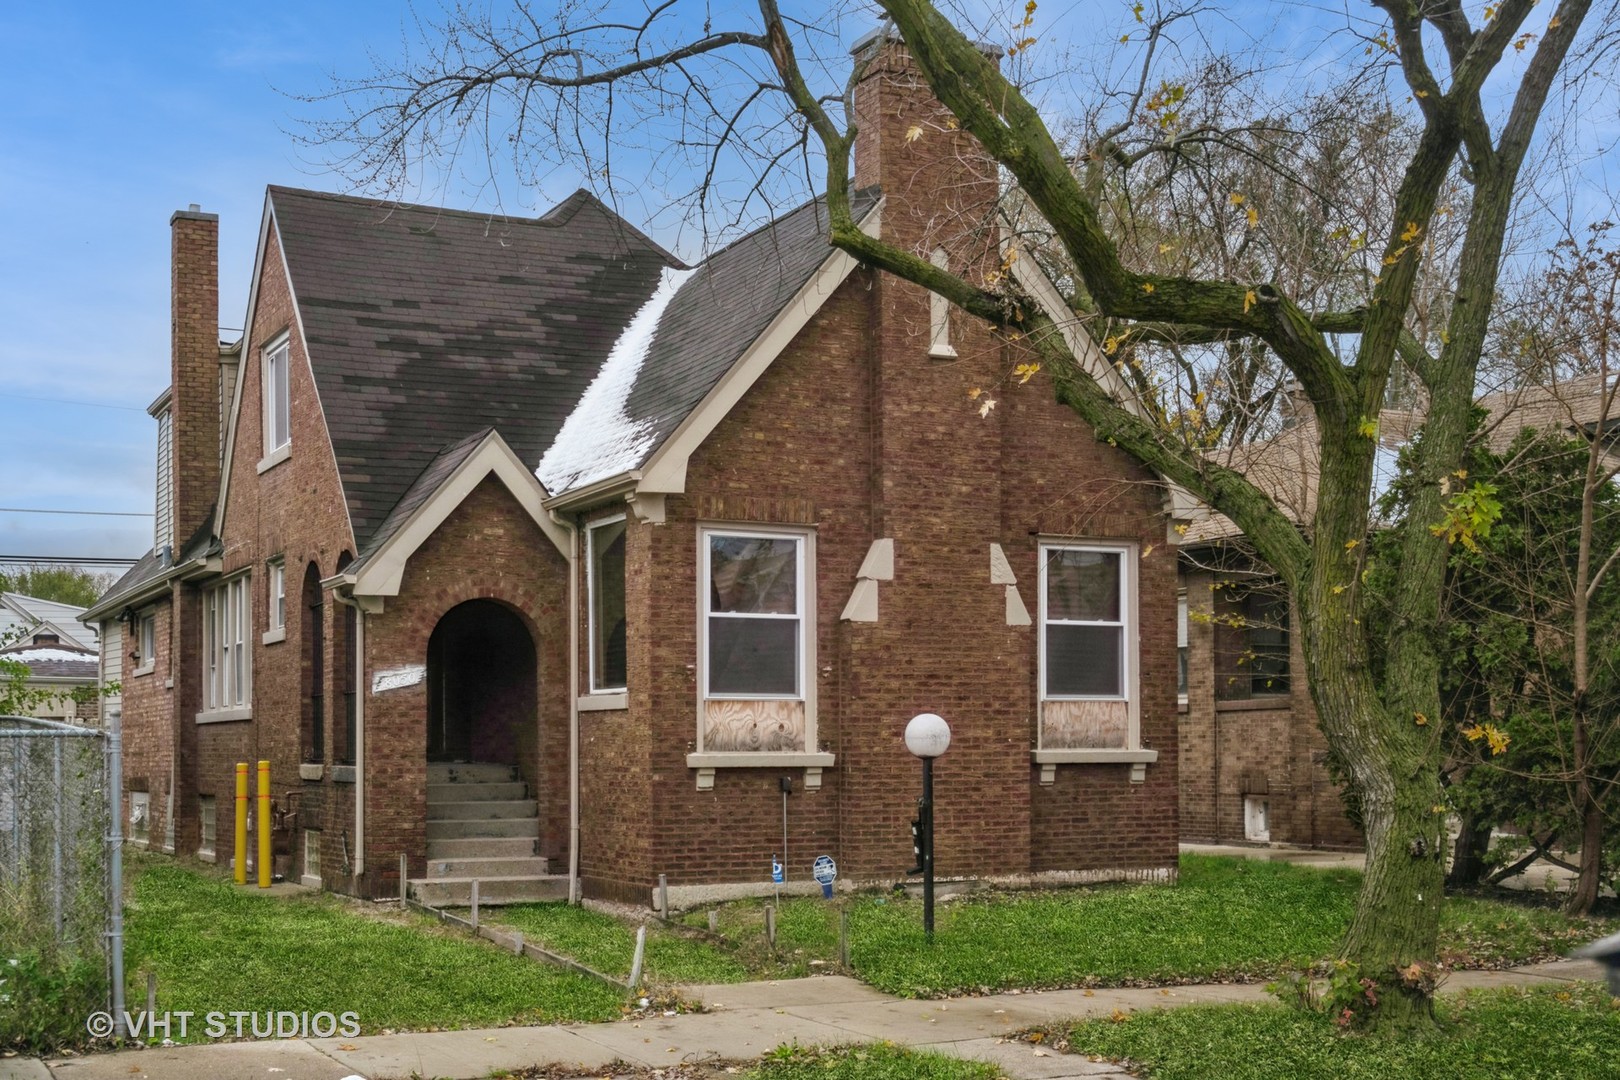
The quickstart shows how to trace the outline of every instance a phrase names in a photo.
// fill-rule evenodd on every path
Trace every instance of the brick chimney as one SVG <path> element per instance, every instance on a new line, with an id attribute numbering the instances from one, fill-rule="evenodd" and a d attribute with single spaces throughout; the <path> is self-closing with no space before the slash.
<path id="1" fill-rule="evenodd" d="M 892 31 L 876 30 L 863 37 L 850 49 L 857 65 L 865 65 L 853 97 L 858 131 L 854 151 L 854 182 L 857 189 L 877 184 L 886 198 L 881 230 L 885 239 L 929 258 L 940 247 L 949 252 L 954 269 L 963 257 L 976 259 L 995 247 L 994 213 L 998 189 L 996 165 L 975 138 L 959 127 L 950 111 L 937 99 L 906 46 Z"/>
<path id="2" fill-rule="evenodd" d="M 173 535 L 177 552 L 203 522 L 218 493 L 221 466 L 219 392 L 218 214 L 202 213 L 197 203 L 171 215 L 172 265 L 171 311 L 172 372 L 171 376 Z"/>

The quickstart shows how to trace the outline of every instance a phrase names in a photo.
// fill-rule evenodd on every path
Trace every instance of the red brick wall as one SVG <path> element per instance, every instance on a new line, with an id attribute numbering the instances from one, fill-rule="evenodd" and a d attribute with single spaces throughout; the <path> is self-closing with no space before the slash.
<path id="1" fill-rule="evenodd" d="M 1228 688 L 1238 684 L 1247 691 L 1248 669 L 1234 660 L 1244 652 L 1241 630 L 1194 615 L 1189 621 L 1189 701 L 1180 723 L 1182 839 L 1193 842 L 1245 843 L 1244 797 L 1259 796 L 1268 802 L 1270 842 L 1310 847 L 1360 849 L 1363 838 L 1346 817 L 1338 792 L 1325 767 L 1326 746 L 1306 684 L 1299 635 L 1290 635 L 1290 690 L 1288 694 L 1248 698 Z M 1220 596 L 1228 590 L 1210 588 L 1222 576 L 1204 569 L 1183 575 L 1191 610 L 1217 614 L 1235 609 Z"/>
<path id="2" fill-rule="evenodd" d="M 394 871 L 400 851 L 409 854 L 414 874 L 425 865 L 427 683 L 370 695 L 371 678 L 379 671 L 427 662 L 429 639 L 442 617 L 458 605 L 477 598 L 498 601 L 520 617 L 537 649 L 536 692 L 538 723 L 524 728 L 515 751 L 520 768 L 541 808 L 541 853 L 561 866 L 567 853 L 568 773 L 567 562 L 499 480 L 487 477 L 418 549 L 407 564 L 398 597 L 387 598 L 382 613 L 365 617 L 366 689 L 365 709 L 366 835 L 368 869 Z"/>
<path id="3" fill-rule="evenodd" d="M 151 822 L 149 834 L 153 848 L 161 844 L 167 824 L 167 806 L 174 750 L 173 691 L 167 687 L 173 660 L 171 645 L 171 603 L 167 597 L 140 611 L 153 613 L 155 625 L 155 662 L 150 673 L 135 676 L 136 664 L 131 654 L 138 648 L 138 636 L 128 624 L 123 627 L 121 685 L 123 772 L 126 791 L 145 791 L 151 794 Z M 176 851 L 187 850 L 176 836 Z"/>
<path id="4" fill-rule="evenodd" d="M 216 796 L 219 816 L 217 853 L 221 862 L 231 857 L 234 840 L 229 824 L 235 762 L 271 760 L 272 789 L 278 807 L 299 809 L 296 829 L 322 830 L 322 870 L 329 887 L 347 888 L 342 874 L 345 833 L 350 854 L 354 849 L 352 785 L 332 782 L 330 767 L 322 782 L 301 782 L 298 767 L 303 758 L 300 737 L 306 655 L 299 596 L 306 567 L 313 561 L 324 578 L 335 573 L 340 554 L 354 546 L 317 391 L 297 325 L 277 240 L 272 230 L 263 262 L 253 326 L 247 330 L 240 369 L 241 397 L 228 492 L 221 528 L 222 573 L 250 572 L 253 624 L 251 636 L 253 719 L 200 725 L 191 723 L 199 706 L 202 669 L 200 620 L 195 614 L 186 641 L 194 659 L 183 670 L 192 701 L 182 718 L 182 731 L 189 726 L 197 743 L 196 793 Z M 290 455 L 261 474 L 257 467 L 264 455 L 262 412 L 262 349 L 284 333 L 290 333 L 289 393 Z M 326 621 L 327 762 L 332 761 L 331 740 L 342 724 L 341 607 L 329 593 L 322 610 Z M 284 641 L 264 644 L 270 618 L 268 561 L 279 557 L 285 561 L 287 613 Z M 302 835 L 281 838 L 293 854 L 301 853 Z M 198 590 L 189 588 L 193 609 L 199 607 Z"/>

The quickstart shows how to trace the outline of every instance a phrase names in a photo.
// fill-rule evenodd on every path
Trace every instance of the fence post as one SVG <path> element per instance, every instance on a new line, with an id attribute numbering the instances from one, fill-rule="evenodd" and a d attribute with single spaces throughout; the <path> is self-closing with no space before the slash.
<path id="1" fill-rule="evenodd" d="M 109 824 L 109 898 L 111 909 L 111 921 L 109 950 L 111 954 L 112 1009 L 116 1036 L 121 1039 L 128 1035 L 126 1020 L 123 953 L 122 852 L 122 786 L 121 705 L 107 708 L 109 730 L 106 739 L 106 763 L 108 772 Z"/>
<path id="2" fill-rule="evenodd" d="M 473 931 L 477 932 L 479 925 L 479 913 L 480 891 L 479 879 L 474 878 L 470 885 L 470 920 Z"/>
<path id="3" fill-rule="evenodd" d="M 638 927 L 634 952 L 628 986 L 632 996 L 640 985 L 644 957 L 647 928 L 645 922 Z"/>

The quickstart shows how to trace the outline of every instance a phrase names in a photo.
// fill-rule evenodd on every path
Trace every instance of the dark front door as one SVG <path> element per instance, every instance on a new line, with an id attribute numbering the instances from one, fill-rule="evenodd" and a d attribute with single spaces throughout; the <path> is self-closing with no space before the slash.
<path id="1" fill-rule="evenodd" d="M 520 739 L 535 724 L 536 666 L 534 642 L 522 620 L 506 606 L 490 600 L 475 600 L 461 604 L 443 616 L 431 636 L 428 651 L 427 758 L 431 761 L 483 761 L 516 764 Z"/>

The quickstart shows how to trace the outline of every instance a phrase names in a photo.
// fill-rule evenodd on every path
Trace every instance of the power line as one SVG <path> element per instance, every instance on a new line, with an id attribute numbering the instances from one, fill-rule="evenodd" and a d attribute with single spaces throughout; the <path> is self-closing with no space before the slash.
<path id="1" fill-rule="evenodd" d="M 0 555 L 0 565 L 19 564 L 37 564 L 128 566 L 134 565 L 138 560 L 124 557 L 113 557 L 107 558 L 72 556 L 8 555 Z"/>
<path id="2" fill-rule="evenodd" d="M 119 512 L 53 509 L 0 507 L 0 513 L 20 513 L 89 516 L 150 517 L 155 515 L 151 512 Z"/>
<path id="3" fill-rule="evenodd" d="M 146 412 L 144 408 L 133 406 L 119 405 L 75 400 L 7 393 L 0 396 L 13 399 L 73 405 L 78 406 L 139 412 Z"/>

